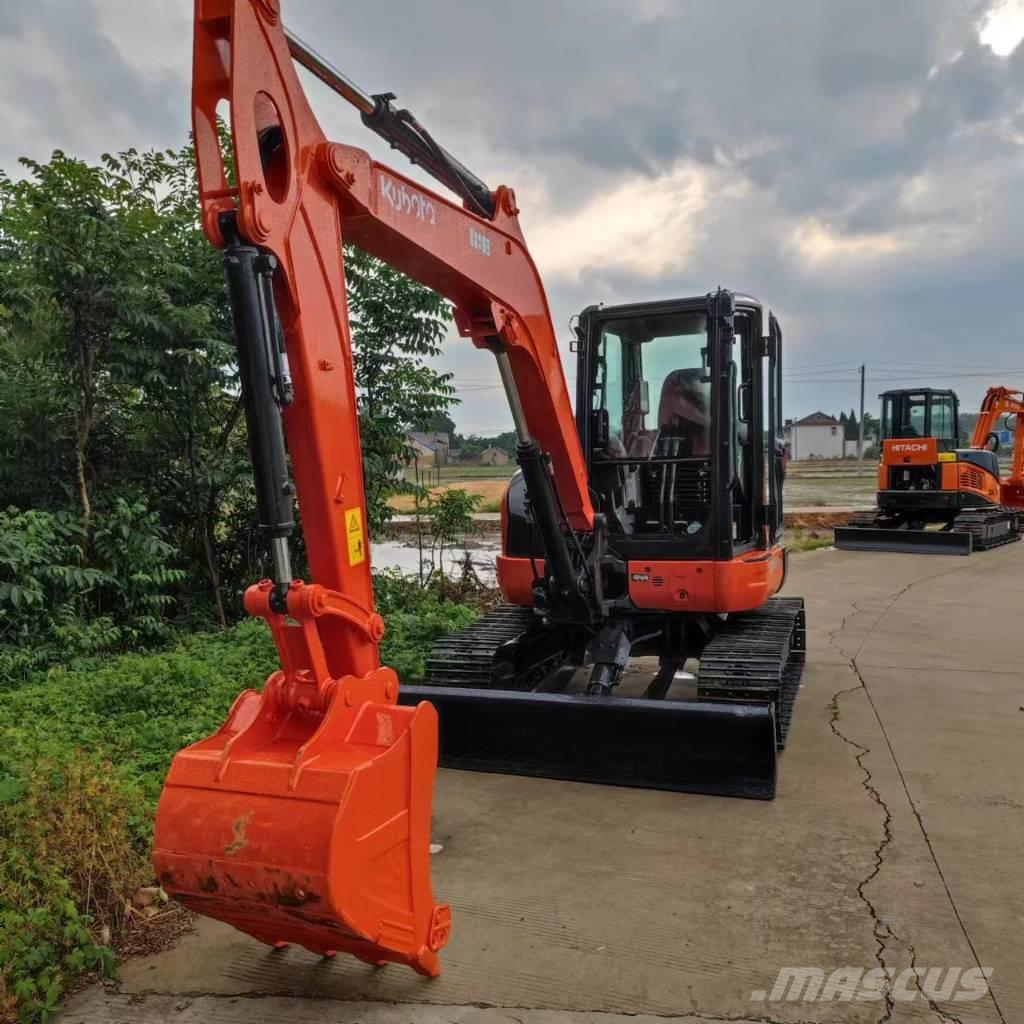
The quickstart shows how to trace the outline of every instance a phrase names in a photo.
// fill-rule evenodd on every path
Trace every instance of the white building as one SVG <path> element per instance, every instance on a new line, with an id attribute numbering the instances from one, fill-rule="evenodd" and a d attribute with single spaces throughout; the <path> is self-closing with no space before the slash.
<path id="1" fill-rule="evenodd" d="M 791 458 L 795 460 L 820 459 L 840 459 L 844 457 L 844 446 L 843 427 L 836 419 L 819 411 L 792 423 L 790 436 Z"/>

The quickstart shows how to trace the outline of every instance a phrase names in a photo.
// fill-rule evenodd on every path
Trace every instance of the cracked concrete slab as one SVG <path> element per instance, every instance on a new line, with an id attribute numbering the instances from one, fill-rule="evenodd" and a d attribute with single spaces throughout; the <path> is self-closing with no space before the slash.
<path id="1" fill-rule="evenodd" d="M 94 989 L 74 997 L 64 1016 L 66 1022 L 233 1021 L 237 1016 L 300 1024 L 310 1019 L 379 1022 L 446 1020 L 478 1024 L 517 1019 L 534 1024 L 643 1018 L 796 1022 L 957 1021 L 965 1024 L 1024 1021 L 1024 991 L 1020 978 L 1024 908 L 1017 869 L 1024 831 L 1024 758 L 1020 757 L 1024 696 L 1014 664 L 1016 624 L 1024 610 L 1023 544 L 967 558 L 822 551 L 794 557 L 787 592 L 806 596 L 809 613 L 809 661 L 774 803 L 761 803 L 454 772 L 439 773 L 433 834 L 443 848 L 433 861 L 435 891 L 454 906 L 456 925 L 440 979 L 426 980 L 394 967 L 377 971 L 341 957 L 328 963 L 298 950 L 274 952 L 216 922 L 203 921 L 171 951 L 124 965 L 120 995 Z M 993 967 L 992 997 L 969 1003 L 926 997 L 924 980 L 912 986 L 912 1002 L 751 1002 L 752 991 L 771 988 L 781 967 L 808 965 L 822 968 Z"/>

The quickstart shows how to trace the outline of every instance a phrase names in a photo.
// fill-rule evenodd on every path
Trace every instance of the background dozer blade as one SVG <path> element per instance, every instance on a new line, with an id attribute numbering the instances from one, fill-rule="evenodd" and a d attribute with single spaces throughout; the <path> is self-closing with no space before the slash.
<path id="1" fill-rule="evenodd" d="M 776 740 L 774 710 L 767 704 L 639 699 L 431 686 L 402 686 L 400 703 L 432 702 L 438 712 L 440 725 L 440 764 L 445 767 L 635 787 L 763 799 L 774 798 L 776 777 Z"/>
<path id="2" fill-rule="evenodd" d="M 835 547 L 844 550 L 865 550 L 899 552 L 968 555 L 973 552 L 972 537 L 969 533 L 945 530 L 916 530 L 892 528 L 836 527 L 834 531 Z"/>

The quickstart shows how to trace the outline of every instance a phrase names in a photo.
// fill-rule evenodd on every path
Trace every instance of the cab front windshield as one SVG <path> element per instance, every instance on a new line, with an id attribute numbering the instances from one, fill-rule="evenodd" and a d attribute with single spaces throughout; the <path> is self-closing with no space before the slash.
<path id="1" fill-rule="evenodd" d="M 883 407 L 883 437 L 894 439 L 909 439 L 930 437 L 954 445 L 958 435 L 956 419 L 956 405 L 954 396 L 948 394 L 925 392 L 921 393 L 902 393 L 884 396 Z"/>
<path id="2" fill-rule="evenodd" d="M 597 355 L 592 408 L 607 413 L 608 441 L 602 454 L 605 459 L 647 459 L 661 456 L 690 457 L 709 456 L 711 441 L 711 390 L 707 360 L 707 318 L 704 312 L 677 312 L 609 320 L 603 325 Z"/>

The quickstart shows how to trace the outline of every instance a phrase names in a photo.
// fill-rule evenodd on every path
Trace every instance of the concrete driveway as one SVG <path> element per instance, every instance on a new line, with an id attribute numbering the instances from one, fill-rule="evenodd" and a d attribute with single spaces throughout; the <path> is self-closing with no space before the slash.
<path id="1" fill-rule="evenodd" d="M 794 557 L 787 593 L 804 595 L 808 606 L 810 656 L 774 803 L 763 803 L 456 772 L 440 772 L 435 805 L 434 891 L 452 904 L 456 925 L 441 979 L 426 980 L 395 966 L 378 971 L 343 957 L 324 962 L 300 950 L 273 952 L 225 926 L 204 920 L 170 952 L 124 964 L 119 992 L 91 989 L 70 1000 L 65 1024 L 112 1022 L 203 1024 L 333 1022 L 453 1024 L 547 1024 L 658 1020 L 818 1022 L 1024 1022 L 1024 684 L 1019 653 L 1024 635 L 1024 543 L 967 557 L 817 551 Z M 780 970 L 808 967 L 806 997 L 825 978 L 817 999 L 771 999 Z M 892 991 L 869 1000 L 865 971 L 889 969 Z M 966 977 L 983 979 L 980 968 L 992 968 L 988 994 L 974 1000 Z"/>

